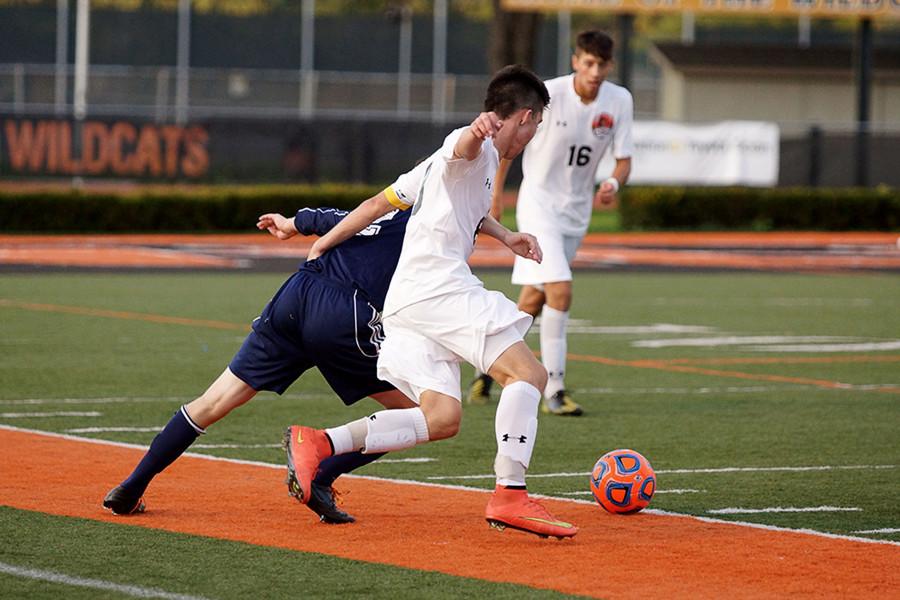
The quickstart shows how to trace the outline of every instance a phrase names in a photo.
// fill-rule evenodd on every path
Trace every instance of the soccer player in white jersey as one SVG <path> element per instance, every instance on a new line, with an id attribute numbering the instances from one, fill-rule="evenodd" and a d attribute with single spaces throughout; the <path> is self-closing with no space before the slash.
<path id="1" fill-rule="evenodd" d="M 546 384 L 546 371 L 522 339 L 533 319 L 500 293 L 486 290 L 467 264 L 478 231 L 501 241 L 519 256 L 540 262 L 541 251 L 533 236 L 509 231 L 489 215 L 491 190 L 499 160 L 515 158 L 535 134 L 549 99 L 546 88 L 538 77 L 522 66 L 509 66 L 497 73 L 488 86 L 484 111 L 469 126 L 452 131 L 441 148 L 380 195 L 364 202 L 312 247 L 313 258 L 369 225 L 373 220 L 395 208 L 412 210 L 397 267 L 389 287 L 383 311 L 384 339 L 378 361 L 378 375 L 418 402 L 415 408 L 381 411 L 342 426 L 320 430 L 294 425 L 286 431 L 289 491 L 303 503 L 307 499 L 311 480 L 322 458 L 360 450 L 367 454 L 398 450 L 456 435 L 461 419 L 460 362 L 465 361 L 488 373 L 504 386 L 495 416 L 497 485 L 484 514 L 490 525 L 499 528 L 512 527 L 543 536 L 572 537 L 578 528 L 554 517 L 528 495 L 524 481 L 535 441 L 540 391 Z"/>
<path id="2" fill-rule="evenodd" d="M 542 315 L 540 326 L 541 357 L 548 372 L 548 383 L 544 391 L 543 412 L 578 417 L 583 411 L 566 390 L 564 382 L 567 346 L 566 331 L 572 296 L 572 272 L 570 266 L 589 224 L 595 195 L 595 174 L 602 155 L 611 150 L 616 161 L 613 173 L 596 189 L 596 199 L 603 204 L 613 203 L 618 189 L 626 183 L 631 170 L 633 101 L 627 89 L 605 80 L 612 68 L 613 40 L 600 31 L 585 31 L 578 35 L 572 62 L 573 73 L 546 81 L 551 100 L 543 125 L 524 152 L 522 165 L 524 177 L 517 196 L 517 229 L 535 234 L 543 250 L 544 260 L 540 264 L 516 258 L 511 282 L 522 286 L 517 307 L 535 317 Z M 492 215 L 499 219 L 502 212 L 501 196 L 510 160 L 501 160 L 494 187 Z M 470 386 L 468 398 L 470 402 L 483 403 L 489 399 L 491 378 L 481 373 Z"/>

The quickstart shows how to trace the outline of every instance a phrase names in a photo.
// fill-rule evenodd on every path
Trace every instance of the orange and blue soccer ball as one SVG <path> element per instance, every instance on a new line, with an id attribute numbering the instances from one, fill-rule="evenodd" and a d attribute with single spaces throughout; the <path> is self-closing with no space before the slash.
<path id="1" fill-rule="evenodd" d="M 638 512 L 646 507 L 651 500 L 656 488 L 656 476 L 650 464 L 644 456 L 634 450 L 626 449 L 617 449 L 604 454 L 595 464 L 591 474 L 590 483 L 591 492 L 598 503 L 608 512 L 619 514 L 630 514 Z"/>

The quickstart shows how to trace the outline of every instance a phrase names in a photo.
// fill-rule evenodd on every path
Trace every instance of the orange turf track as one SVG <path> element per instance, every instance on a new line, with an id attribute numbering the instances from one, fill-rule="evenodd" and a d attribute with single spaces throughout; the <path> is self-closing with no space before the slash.
<path id="1" fill-rule="evenodd" d="M 581 531 L 572 541 L 544 540 L 514 531 L 490 531 L 482 517 L 487 495 L 479 492 L 346 477 L 339 487 L 350 493 L 345 507 L 360 519 L 355 525 L 331 526 L 319 524 L 308 511 L 287 496 L 281 469 L 185 456 L 151 485 L 146 514 L 114 518 L 99 507 L 105 491 L 123 478 L 144 453 L 140 450 L 0 428 L 0 443 L 4 457 L 0 504 L 28 510 L 231 540 L 468 577 L 606 598 L 663 598 L 888 597 L 900 590 L 900 550 L 898 546 L 700 521 L 692 518 L 643 514 L 630 517 L 611 516 L 594 506 L 563 501 L 545 501 L 556 515 L 579 524 Z"/>
<path id="2" fill-rule="evenodd" d="M 897 234 L 888 232 L 777 232 L 765 233 L 727 232 L 721 233 L 664 233 L 590 234 L 586 236 L 574 262 L 575 267 L 642 267 L 804 271 L 822 271 L 868 269 L 900 270 L 900 251 Z M 66 267 L 151 268 L 237 268 L 243 265 L 235 256 L 272 257 L 304 259 L 315 238 L 297 237 L 285 243 L 262 232 L 255 233 L 202 235 L 188 234 L 31 235 L 0 235 L 0 264 Z M 475 267 L 510 267 L 513 261 L 513 255 L 497 241 L 481 236 L 470 262 Z M 795 249 L 791 254 L 764 252 L 771 248 Z M 735 249 L 729 252 L 719 251 L 723 247 Z M 840 252 L 822 252 L 841 247 Z"/>

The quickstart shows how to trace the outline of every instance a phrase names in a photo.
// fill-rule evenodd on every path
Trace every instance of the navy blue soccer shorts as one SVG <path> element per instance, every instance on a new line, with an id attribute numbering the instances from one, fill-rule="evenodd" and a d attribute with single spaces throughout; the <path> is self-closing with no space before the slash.
<path id="1" fill-rule="evenodd" d="M 308 369 L 317 367 L 331 387 L 347 406 L 373 394 L 395 389 L 392 385 L 377 378 L 376 369 L 378 350 L 383 334 L 379 313 L 360 293 L 312 273 L 300 270 L 287 280 L 253 323 L 251 332 L 229 365 L 230 371 L 256 391 L 271 391 L 281 394 Z"/>

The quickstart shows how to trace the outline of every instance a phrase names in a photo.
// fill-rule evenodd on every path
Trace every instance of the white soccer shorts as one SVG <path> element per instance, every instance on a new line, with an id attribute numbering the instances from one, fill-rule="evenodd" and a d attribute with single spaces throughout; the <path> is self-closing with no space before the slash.
<path id="1" fill-rule="evenodd" d="M 511 279 L 512 283 L 518 285 L 529 285 L 539 287 L 546 283 L 572 280 L 572 272 L 570 266 L 583 239 L 583 235 L 572 236 L 563 234 L 553 229 L 536 226 L 530 227 L 526 224 L 519 227 L 521 231 L 535 235 L 542 250 L 544 260 L 540 263 L 516 255 Z"/>
<path id="2" fill-rule="evenodd" d="M 429 389 L 461 400 L 460 370 L 459 363 L 465 361 L 486 373 L 499 356 L 512 345 L 522 340 L 531 325 L 532 317 L 517 309 L 516 305 L 501 293 L 479 287 L 454 294 L 441 296 L 416 303 L 384 318 L 385 339 L 382 343 L 378 361 L 378 377 L 392 384 L 409 397 L 418 402 L 422 391 Z"/>

